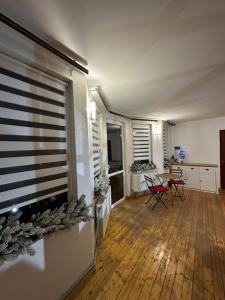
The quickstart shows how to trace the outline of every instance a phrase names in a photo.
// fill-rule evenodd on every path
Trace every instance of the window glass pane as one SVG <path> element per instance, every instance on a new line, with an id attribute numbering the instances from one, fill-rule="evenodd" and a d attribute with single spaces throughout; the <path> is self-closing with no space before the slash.
<path id="1" fill-rule="evenodd" d="M 111 177 L 110 178 L 111 192 L 112 200 L 112 204 L 116 203 L 116 202 L 124 197 L 124 188 L 123 173 L 119 173 L 121 174 L 114 175 Z"/>
<path id="2" fill-rule="evenodd" d="M 107 124 L 107 134 L 108 154 L 109 174 L 114 173 L 123 169 L 122 152 L 122 131 L 121 126 L 112 124 Z"/>

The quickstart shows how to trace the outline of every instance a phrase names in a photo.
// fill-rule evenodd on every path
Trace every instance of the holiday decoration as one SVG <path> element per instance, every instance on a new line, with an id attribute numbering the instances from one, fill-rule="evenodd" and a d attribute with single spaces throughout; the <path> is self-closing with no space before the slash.
<path id="1" fill-rule="evenodd" d="M 132 172 L 136 172 L 135 173 L 151 170 L 156 169 L 156 165 L 152 162 L 147 162 L 149 163 L 133 163 L 132 166 Z"/>
<path id="2" fill-rule="evenodd" d="M 183 150 L 181 150 L 179 154 L 179 158 L 181 163 L 183 163 L 183 159 L 184 160 L 186 156 L 186 152 Z"/>
<path id="3" fill-rule="evenodd" d="M 81 222 L 88 222 L 92 217 L 90 214 L 90 210 L 91 206 L 86 204 L 85 199 L 85 195 L 82 195 L 78 200 L 74 199 L 64 203 L 59 207 L 52 210 L 48 209 L 43 212 L 41 212 L 32 215 L 30 221 L 27 223 L 20 223 L 20 217 L 22 216 L 22 212 L 20 211 L 7 217 L 4 216 L 0 217 L 0 266 L 6 261 L 10 261 L 15 259 L 22 254 L 34 255 L 35 252 L 31 245 L 48 234 L 71 227 L 71 226 Z"/>
<path id="4" fill-rule="evenodd" d="M 100 172 L 99 176 L 97 176 L 94 180 L 94 192 L 95 200 L 96 204 L 97 202 L 99 203 L 103 202 L 105 198 L 108 191 L 109 185 L 109 180 L 108 176 L 106 172 L 106 170 L 104 170 Z"/>
<path id="5" fill-rule="evenodd" d="M 174 162 L 175 161 L 171 158 L 172 159 L 164 158 L 164 164 L 163 165 L 165 169 L 170 169 L 172 166 Z"/>
<path id="6" fill-rule="evenodd" d="M 175 146 L 174 149 L 174 155 L 172 157 L 176 163 L 183 163 L 184 160 L 186 156 L 186 154 L 185 150 L 184 150 L 179 146 Z"/>

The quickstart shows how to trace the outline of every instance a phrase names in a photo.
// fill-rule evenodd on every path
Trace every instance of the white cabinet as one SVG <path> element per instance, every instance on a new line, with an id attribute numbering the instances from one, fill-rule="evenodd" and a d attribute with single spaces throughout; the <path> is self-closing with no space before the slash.
<path id="1" fill-rule="evenodd" d="M 185 188 L 193 189 L 198 190 L 209 192 L 217 192 L 216 170 L 216 166 L 203 166 L 195 164 L 191 165 L 192 164 L 184 165 L 174 165 L 173 168 L 176 169 L 181 169 L 183 172 L 183 178 L 185 182 Z"/>
<path id="2" fill-rule="evenodd" d="M 96 244 L 99 245 L 100 245 L 105 234 L 107 227 L 110 214 L 111 210 L 111 187 L 109 187 L 108 191 L 105 198 L 103 202 L 99 203 L 97 203 L 96 208 Z"/>
<path id="3" fill-rule="evenodd" d="M 181 169 L 183 172 L 183 179 L 185 182 L 185 188 L 204 191 L 209 192 L 217 192 L 217 182 L 216 177 L 217 171 L 216 173 L 217 166 L 204 166 L 196 164 L 190 165 L 192 164 L 183 164 L 181 165 L 174 165 L 172 169 Z M 133 192 L 142 192 L 147 190 L 147 186 L 145 182 L 144 175 L 149 176 L 154 179 L 157 174 L 157 170 L 152 170 L 148 172 L 138 173 L 132 173 L 132 188 Z"/>
<path id="4" fill-rule="evenodd" d="M 186 167 L 184 173 L 184 178 L 186 183 L 186 187 L 193 189 L 200 189 L 200 185 L 199 172 L 199 168 L 197 167 Z"/>
<path id="5" fill-rule="evenodd" d="M 216 192 L 216 174 L 215 169 L 211 168 L 200 168 L 200 189 L 204 191 L 215 192 Z"/>

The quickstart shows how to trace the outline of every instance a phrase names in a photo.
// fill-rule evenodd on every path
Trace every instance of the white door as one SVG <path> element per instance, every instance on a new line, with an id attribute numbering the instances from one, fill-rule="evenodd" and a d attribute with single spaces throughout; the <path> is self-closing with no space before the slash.
<path id="1" fill-rule="evenodd" d="M 123 142 L 123 124 L 119 122 L 111 121 L 113 120 L 108 120 L 107 125 L 107 138 L 108 154 L 109 176 L 111 188 L 111 192 L 112 206 L 118 203 L 125 198 L 125 177 L 124 165 Z"/>

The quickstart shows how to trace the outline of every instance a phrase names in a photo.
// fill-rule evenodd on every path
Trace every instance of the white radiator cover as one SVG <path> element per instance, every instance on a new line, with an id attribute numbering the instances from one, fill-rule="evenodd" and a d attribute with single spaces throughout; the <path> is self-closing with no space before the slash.
<path id="1" fill-rule="evenodd" d="M 97 222 L 96 231 L 97 229 L 96 236 L 96 241 L 97 245 L 100 245 L 104 236 L 105 235 L 109 219 L 111 210 L 111 187 L 109 187 L 108 191 L 105 198 L 103 202 L 96 205 L 96 216 Z"/>

